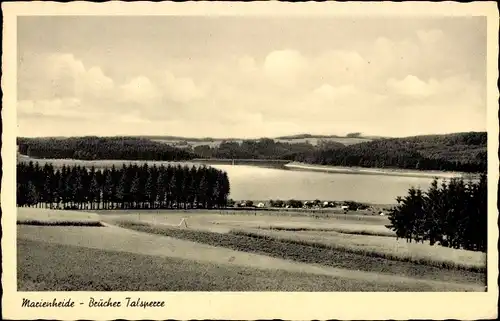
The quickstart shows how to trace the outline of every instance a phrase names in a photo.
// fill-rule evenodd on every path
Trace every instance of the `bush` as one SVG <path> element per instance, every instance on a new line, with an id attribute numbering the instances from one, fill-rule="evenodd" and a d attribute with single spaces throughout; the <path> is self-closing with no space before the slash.
<path id="1" fill-rule="evenodd" d="M 452 248 L 461 248 L 469 250 L 486 252 L 487 234 L 487 185 L 486 176 L 484 173 L 477 182 L 470 181 L 465 183 L 463 179 L 452 179 L 448 183 L 444 182 L 439 186 L 436 178 L 427 191 L 423 192 L 419 189 L 413 188 L 409 189 L 408 195 L 403 198 L 397 197 L 398 205 L 389 211 L 389 219 L 391 223 L 388 227 L 396 232 L 397 237 L 405 238 L 409 242 L 413 241 L 420 242 L 428 241 L 432 245 L 436 244 Z"/>
<path id="2" fill-rule="evenodd" d="M 294 199 L 287 201 L 287 205 L 292 208 L 302 208 L 303 206 L 303 202 L 299 200 L 292 200 Z"/>

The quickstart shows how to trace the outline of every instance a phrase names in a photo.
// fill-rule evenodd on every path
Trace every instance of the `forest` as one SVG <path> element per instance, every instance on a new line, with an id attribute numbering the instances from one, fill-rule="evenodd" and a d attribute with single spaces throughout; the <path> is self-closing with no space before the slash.
<path id="1" fill-rule="evenodd" d="M 98 170 L 77 166 L 64 166 L 60 169 L 55 169 L 52 164 L 48 163 L 40 167 L 38 163 L 17 163 L 17 206 L 21 206 L 70 209 L 128 209 L 203 208 L 207 209 L 225 207 L 230 190 L 229 180 L 225 172 L 212 168 L 206 167 L 172 166 L 124 165 L 118 169 L 113 166 L 111 169 Z"/>
<path id="2" fill-rule="evenodd" d="M 219 146 L 199 145 L 194 147 L 180 148 L 143 138 L 133 137 L 79 137 L 62 139 L 58 138 L 18 138 L 19 153 L 37 158 L 68 158 L 89 160 L 100 159 L 153 160 L 176 161 L 199 158 L 214 159 L 276 159 L 334 166 L 353 166 L 383 168 L 453 171 L 476 173 L 485 171 L 487 167 L 487 132 L 470 132 L 444 135 L 432 135 L 401 138 L 380 139 L 346 146 L 338 142 L 323 140 L 316 145 L 308 143 L 289 143 L 276 141 L 272 139 L 244 140 L 240 143 L 235 141 L 222 141 Z"/>
<path id="3" fill-rule="evenodd" d="M 308 153 L 301 153 L 289 156 L 287 159 L 306 163 L 339 166 L 353 166 L 383 168 L 392 168 L 426 170 L 456 171 L 477 173 L 487 171 L 487 151 L 486 140 L 487 136 L 485 132 L 471 132 L 446 135 L 419 136 L 404 138 L 380 139 L 338 148 L 318 150 Z"/>
<path id="4" fill-rule="evenodd" d="M 240 143 L 231 141 L 222 141 L 220 145 L 213 147 L 206 145 L 201 145 L 194 148 L 181 148 L 144 138 L 132 137 L 90 137 L 54 138 L 18 138 L 19 153 L 36 158 L 67 158 L 87 160 L 107 159 L 120 160 L 160 160 L 167 161 L 188 160 L 198 158 L 239 159 L 282 159 L 287 156 L 296 153 L 305 153 L 314 151 L 318 148 L 308 143 L 289 143 L 277 142 L 271 139 L 245 140 Z M 340 147 L 345 146 L 339 143 L 329 142 L 324 148 Z"/>
<path id="5" fill-rule="evenodd" d="M 42 158 L 94 160 L 102 159 L 125 160 L 147 160 L 178 161 L 192 159 L 196 157 L 191 151 L 173 147 L 169 145 L 145 139 L 130 137 L 99 137 L 89 136 L 87 137 L 57 138 L 18 138 L 17 143 L 19 147 L 19 153 L 37 158 Z"/>
<path id="6" fill-rule="evenodd" d="M 478 182 L 466 182 L 462 179 L 453 179 L 440 185 L 435 179 L 427 191 L 414 188 L 409 189 L 408 194 L 404 197 L 397 197 L 398 205 L 391 210 L 389 214 L 390 223 L 387 227 L 395 231 L 398 238 L 404 238 L 408 241 L 423 242 L 428 241 L 431 246 L 435 244 L 452 248 L 486 252 L 487 244 L 487 179 L 486 174 L 482 174 Z"/>
<path id="7" fill-rule="evenodd" d="M 259 140 L 245 140 L 240 143 L 236 142 L 224 141 L 218 146 L 212 147 L 205 145 L 196 146 L 193 151 L 201 157 L 206 158 L 235 159 L 283 159 L 290 155 L 298 153 L 307 153 L 312 152 L 318 148 L 308 143 L 287 143 L 275 141 L 272 139 L 261 139 Z M 336 147 L 341 147 L 345 145 L 339 143 L 334 143 Z"/>

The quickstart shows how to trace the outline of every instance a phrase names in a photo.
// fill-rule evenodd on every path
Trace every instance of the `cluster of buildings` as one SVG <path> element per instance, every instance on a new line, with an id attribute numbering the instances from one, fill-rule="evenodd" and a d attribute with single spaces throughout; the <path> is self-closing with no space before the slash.
<path id="1" fill-rule="evenodd" d="M 307 209 L 317 209 L 330 208 L 346 212 L 351 210 L 358 211 L 369 211 L 374 209 L 364 204 L 359 204 L 352 202 L 348 202 L 342 203 L 330 201 L 321 201 L 317 200 L 313 201 L 296 201 L 298 200 L 281 201 L 280 200 L 274 201 L 272 200 L 267 202 L 262 202 L 244 201 L 234 204 L 235 207 L 239 207 L 266 208 L 284 208 Z M 374 212 L 381 216 L 387 215 L 382 211 Z"/>

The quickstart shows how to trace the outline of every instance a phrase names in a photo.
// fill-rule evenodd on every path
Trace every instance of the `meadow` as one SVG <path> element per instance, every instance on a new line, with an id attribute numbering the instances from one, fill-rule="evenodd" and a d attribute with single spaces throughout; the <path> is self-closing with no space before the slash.
<path id="1" fill-rule="evenodd" d="M 486 259 L 485 253 L 455 249 L 419 243 L 408 243 L 404 240 L 396 238 L 393 232 L 384 226 L 390 222 L 385 217 L 337 215 L 332 215 L 327 218 L 318 218 L 305 214 L 291 218 L 270 213 L 226 214 L 220 214 L 211 212 L 191 213 L 160 211 L 153 213 L 133 213 L 123 214 L 121 210 L 121 214 L 103 214 L 103 221 L 109 222 L 135 229 L 141 229 L 145 226 L 167 229 L 174 227 L 184 218 L 188 221 L 189 229 L 202 232 L 242 235 L 258 239 L 262 238 L 282 241 L 286 243 L 293 243 L 328 248 L 399 261 L 441 267 L 484 272 Z"/>
<path id="2" fill-rule="evenodd" d="M 78 166 L 90 168 L 93 167 L 96 169 L 102 169 L 114 167 L 119 168 L 125 164 L 127 165 L 131 164 L 142 165 L 146 163 L 151 166 L 155 165 L 159 167 L 159 166 L 163 165 L 165 166 L 174 164 L 194 166 L 199 166 L 200 164 L 192 162 L 184 162 L 162 161 L 154 161 L 132 160 L 90 160 L 68 159 L 35 158 L 24 155 L 17 155 L 17 162 L 27 163 L 31 161 L 37 163 L 41 166 L 48 164 L 52 164 L 56 168 L 60 168 L 64 166 Z"/>
<path id="3" fill-rule="evenodd" d="M 346 137 L 316 137 L 312 136 L 310 137 L 288 138 L 274 138 L 275 142 L 279 142 L 292 144 L 303 143 L 308 143 L 316 147 L 320 142 L 337 142 L 346 145 L 346 146 L 360 143 L 372 141 L 372 138 Z M 228 142 L 234 142 L 241 143 L 244 139 L 215 139 L 203 141 L 198 140 L 180 139 L 153 138 L 152 140 L 158 142 L 168 144 L 173 146 L 182 147 L 190 147 L 194 148 L 198 146 L 208 145 L 212 148 L 217 147 L 224 141 Z"/>
<path id="4" fill-rule="evenodd" d="M 328 217 L 318 218 L 307 213 L 236 211 L 231 212 L 209 211 L 137 210 L 95 211 L 91 213 L 38 209 L 18 208 L 18 285 L 20 290 L 55 291 L 59 290 L 132 291 L 138 290 L 145 291 L 167 290 L 174 291 L 440 291 L 484 291 L 486 254 L 405 242 L 390 235 L 390 230 L 383 236 L 366 235 L 366 233 L 380 234 L 385 229 L 386 217 L 332 214 Z M 80 225 L 90 221 L 99 221 L 102 227 Z M 57 226 L 57 222 L 67 222 L 67 226 Z M 37 225 L 28 224 L 37 220 Z M 186 224 L 179 224 L 183 218 Z M 166 278 L 161 275 L 176 276 Z"/>
<path id="5" fill-rule="evenodd" d="M 99 215 L 92 213 L 73 211 L 42 210 L 37 208 L 31 208 L 25 207 L 18 210 L 17 217 L 17 225 L 32 225 L 49 226 L 53 225 L 58 226 L 102 226 L 102 224 Z"/>
<path id="6" fill-rule="evenodd" d="M 374 279 L 370 281 L 351 279 L 337 276 L 267 269 L 259 269 L 213 264 L 173 258 L 132 253 L 125 253 L 89 248 L 23 240 L 19 240 L 17 248 L 18 258 L 18 290 L 23 291 L 308 291 L 355 291 L 360 292 L 413 291 L 457 291 L 454 287 L 447 288 L 439 284 L 421 282 L 417 283 L 384 282 Z"/>

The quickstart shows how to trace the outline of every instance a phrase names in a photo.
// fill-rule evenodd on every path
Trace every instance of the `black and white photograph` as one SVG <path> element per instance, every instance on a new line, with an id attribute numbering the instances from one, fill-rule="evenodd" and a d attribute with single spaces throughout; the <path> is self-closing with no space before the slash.
<path id="1" fill-rule="evenodd" d="M 401 3 L 402 14 L 376 14 L 335 14 L 334 8 L 303 15 L 289 3 L 282 3 L 280 15 L 260 3 L 260 10 L 246 11 L 243 2 L 223 14 L 214 9 L 203 15 L 199 9 L 179 11 L 180 2 L 162 14 L 150 3 L 148 14 L 124 10 L 114 14 L 112 9 L 89 15 L 90 9 L 60 13 L 48 6 L 13 17 L 14 48 L 4 56 L 3 69 L 9 68 L 9 78 L 2 77 L 2 89 L 13 88 L 11 104 L 3 103 L 2 229 L 7 230 L 7 214 L 13 222 L 8 232 L 17 308 L 31 311 L 69 306 L 91 309 L 96 316 L 115 307 L 168 314 L 169 301 L 161 300 L 161 293 L 278 293 L 307 293 L 388 292 L 481 293 L 489 298 L 497 291 L 497 249 L 496 202 L 498 170 L 498 94 L 496 86 L 497 67 L 498 39 L 491 38 L 491 19 L 494 33 L 498 33 L 498 12 L 494 5 L 470 14 L 414 14 Z M 12 131 L 6 132 L 7 113 L 14 115 Z M 455 4 L 459 13 L 470 7 Z M 477 316 L 493 314 L 491 307 Z M 132 294 L 115 297 L 113 291 Z M 43 293 L 62 294 L 54 298 Z"/>

